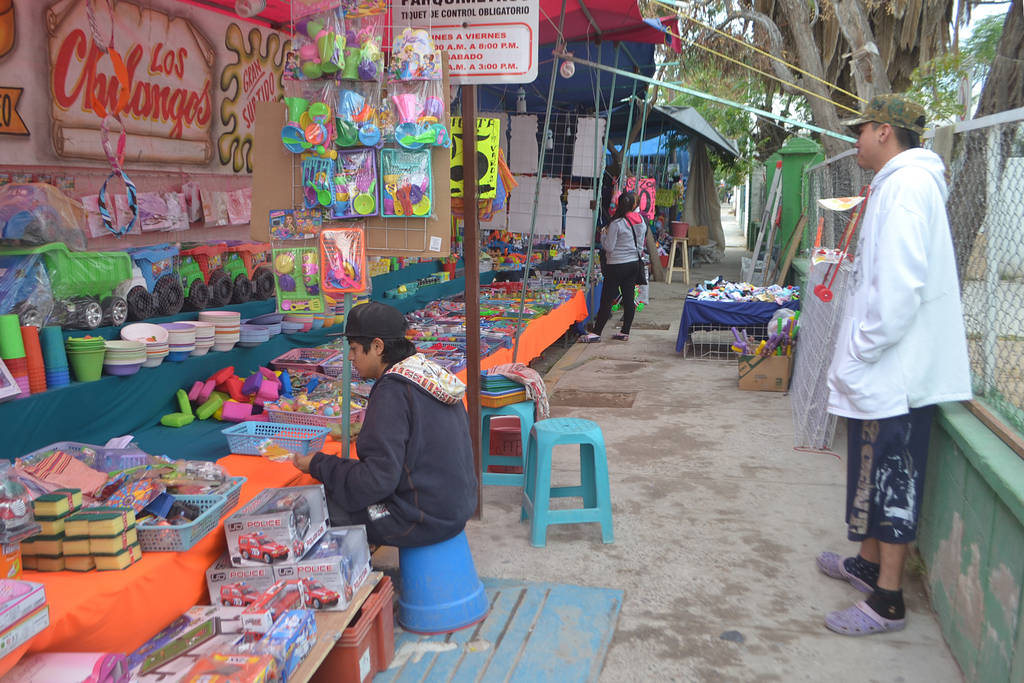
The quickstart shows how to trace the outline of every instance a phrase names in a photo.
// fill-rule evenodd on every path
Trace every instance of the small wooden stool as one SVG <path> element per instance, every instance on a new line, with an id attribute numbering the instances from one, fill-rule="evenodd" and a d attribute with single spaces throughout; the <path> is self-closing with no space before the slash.
<path id="1" fill-rule="evenodd" d="M 673 237 L 668 259 L 668 266 L 666 270 L 665 282 L 671 285 L 673 275 L 675 268 L 675 258 L 677 245 L 682 244 L 682 264 L 681 269 L 683 277 L 683 284 L 688 285 L 689 279 L 689 264 L 688 239 L 684 237 L 680 238 Z"/>

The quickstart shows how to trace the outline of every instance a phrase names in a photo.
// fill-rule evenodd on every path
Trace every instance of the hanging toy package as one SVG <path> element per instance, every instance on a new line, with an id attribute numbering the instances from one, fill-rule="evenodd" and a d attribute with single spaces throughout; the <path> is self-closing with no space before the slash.
<path id="1" fill-rule="evenodd" d="M 305 153 L 328 157 L 334 157 L 333 148 L 337 134 L 334 111 L 337 101 L 337 86 L 333 82 L 285 81 L 285 90 L 286 120 L 281 131 L 281 141 L 286 149 L 294 154 Z"/>
<path id="2" fill-rule="evenodd" d="M 343 70 L 339 77 L 346 80 L 372 81 L 381 82 L 383 71 L 383 54 L 382 47 L 385 28 L 386 8 L 376 3 L 367 3 L 363 6 L 353 7 L 346 12 L 346 29 Z"/>
<path id="3" fill-rule="evenodd" d="M 333 218 L 341 219 L 350 218 L 361 218 L 378 214 L 379 199 L 375 149 L 361 149 L 339 152 L 335 165 L 333 182 L 334 188 L 334 201 L 332 213 Z"/>
<path id="4" fill-rule="evenodd" d="M 450 147 L 451 143 L 448 112 L 442 82 L 437 80 L 420 80 L 410 81 L 394 80 L 389 83 L 390 101 L 395 119 L 394 140 L 405 149 L 419 149 L 427 146 Z"/>
<path id="5" fill-rule="evenodd" d="M 272 252 L 276 283 L 277 313 L 320 313 L 325 310 L 323 294 L 320 287 L 320 262 L 318 245 L 311 239 L 300 243 L 295 242 L 285 247 L 275 245 Z"/>
<path id="6" fill-rule="evenodd" d="M 429 33 L 423 29 L 405 28 L 400 35 L 396 38 L 392 47 L 392 54 L 389 73 L 390 80 L 440 80 L 442 76 L 441 56 L 436 50 Z"/>
<path id="7" fill-rule="evenodd" d="M 344 13 L 339 6 L 320 11 L 315 10 L 307 15 L 308 7 L 300 7 L 293 3 L 291 7 L 294 27 L 295 46 L 286 66 L 285 74 L 286 78 L 300 80 L 312 80 L 336 77 L 341 72 L 345 65 L 346 32 Z M 341 3 L 319 3 L 319 5 L 337 5 Z"/>
<path id="8" fill-rule="evenodd" d="M 379 104 L 381 100 L 381 83 L 375 82 L 343 81 L 338 88 L 337 105 L 337 135 L 336 144 L 340 147 L 352 147 L 356 146 L 373 147 L 380 147 L 383 141 L 379 121 Z"/>
<path id="9" fill-rule="evenodd" d="M 323 221 L 322 211 L 314 210 L 302 210 L 281 209 L 270 211 L 269 220 L 271 239 L 275 241 L 281 240 L 304 239 L 314 238 L 319 232 Z"/>
<path id="10" fill-rule="evenodd" d="M 431 158 L 429 150 L 414 151 L 385 148 L 380 151 L 380 158 L 382 189 L 382 215 L 386 217 L 425 218 L 433 215 L 433 208 Z"/>
<path id="11" fill-rule="evenodd" d="M 365 239 L 363 228 L 357 227 L 329 229 L 320 232 L 321 265 L 321 283 L 323 291 L 332 296 L 365 291 L 367 283 L 366 270 Z"/>

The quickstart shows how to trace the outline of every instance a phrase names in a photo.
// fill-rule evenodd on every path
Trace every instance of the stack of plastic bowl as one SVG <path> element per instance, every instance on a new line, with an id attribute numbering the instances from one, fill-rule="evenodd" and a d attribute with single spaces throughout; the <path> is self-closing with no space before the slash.
<path id="1" fill-rule="evenodd" d="M 68 337 L 66 341 L 66 350 L 68 359 L 76 380 L 80 382 L 96 381 L 100 379 L 103 370 L 106 351 L 104 338 L 87 335 L 83 337 Z"/>
<path id="2" fill-rule="evenodd" d="M 158 367 L 169 354 L 168 330 L 158 325 L 147 323 L 133 323 L 121 329 L 121 339 L 128 341 L 144 342 L 146 350 L 146 359 L 141 367 Z"/>
<path id="3" fill-rule="evenodd" d="M 211 348 L 213 348 L 216 342 L 216 327 L 214 323 L 201 321 L 181 321 L 185 324 L 193 325 L 196 329 L 196 333 L 195 348 L 191 354 L 193 356 L 201 356 L 207 354 Z"/>
<path id="4" fill-rule="evenodd" d="M 188 323 L 175 322 L 159 324 L 168 332 L 169 353 L 166 360 L 174 362 L 181 362 L 187 359 L 195 349 L 196 328 Z"/>
<path id="5" fill-rule="evenodd" d="M 147 348 L 145 343 L 141 341 L 124 340 L 105 341 L 106 353 L 103 364 L 103 369 L 108 375 L 123 376 L 135 374 L 147 360 Z"/>
<path id="6" fill-rule="evenodd" d="M 314 319 L 313 315 L 291 314 L 286 314 L 282 324 L 282 328 L 285 333 L 292 332 L 306 332 L 312 329 Z"/>
<path id="7" fill-rule="evenodd" d="M 227 311 L 218 310 L 214 311 L 203 311 L 199 313 L 199 321 L 214 323 L 216 327 L 215 332 L 215 342 L 213 347 L 214 351 L 230 351 L 240 339 L 240 313 L 236 311 Z"/>
<path id="8" fill-rule="evenodd" d="M 70 384 L 70 372 L 64 346 L 64 340 L 62 329 L 56 326 L 49 326 L 41 329 L 39 334 L 44 363 L 46 380 L 48 388 L 54 388 Z"/>
<path id="9" fill-rule="evenodd" d="M 252 324 L 247 320 L 242 322 L 240 329 L 240 337 L 238 345 L 242 347 L 253 347 L 269 341 L 271 335 L 268 327 Z"/>
<path id="10" fill-rule="evenodd" d="M 248 324 L 261 326 L 267 328 L 271 336 L 282 333 L 282 322 L 284 318 L 284 314 L 274 313 L 269 313 L 252 318 L 248 320 Z"/>
<path id="11" fill-rule="evenodd" d="M 30 392 L 33 394 L 45 392 L 47 388 L 46 371 L 39 336 L 39 328 L 32 326 L 22 326 L 21 331 L 27 364 L 28 379 Z"/>
<path id="12" fill-rule="evenodd" d="M 28 373 L 28 364 L 18 316 L 10 314 L 0 316 L 0 355 L 21 391 L 20 397 L 24 398 L 31 394 Z"/>

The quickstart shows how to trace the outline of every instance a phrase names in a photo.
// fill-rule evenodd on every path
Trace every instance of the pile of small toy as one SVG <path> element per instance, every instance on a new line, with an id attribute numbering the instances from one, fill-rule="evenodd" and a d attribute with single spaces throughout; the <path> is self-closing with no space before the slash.
<path id="1" fill-rule="evenodd" d="M 777 285 L 762 287 L 755 286 L 749 283 L 736 283 L 728 281 L 720 276 L 712 280 L 707 280 L 694 286 L 688 293 L 688 298 L 704 301 L 766 302 L 782 305 L 791 301 L 799 300 L 800 296 L 799 286 L 790 286 L 784 287 Z"/>
<path id="2" fill-rule="evenodd" d="M 764 357 L 773 356 L 792 356 L 794 351 L 797 338 L 799 315 L 799 311 L 791 311 L 787 309 L 781 309 L 783 314 L 774 316 L 767 326 L 769 333 L 767 339 L 754 340 L 749 337 L 746 330 L 740 330 L 735 327 L 731 328 L 735 342 L 730 348 L 737 353 L 743 355 L 755 355 Z"/>

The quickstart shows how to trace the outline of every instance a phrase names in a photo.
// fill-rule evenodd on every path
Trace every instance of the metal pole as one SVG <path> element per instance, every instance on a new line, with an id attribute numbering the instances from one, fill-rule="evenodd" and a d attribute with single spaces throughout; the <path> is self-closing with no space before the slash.
<path id="1" fill-rule="evenodd" d="M 343 417 L 342 426 L 342 457 L 349 458 L 351 438 L 350 429 L 351 403 L 351 364 L 348 358 L 348 338 L 343 335 L 342 340 L 345 357 L 342 375 L 342 402 L 343 406 L 342 413 Z M 353 295 L 345 292 L 343 302 L 344 320 L 347 325 L 353 302 Z"/>
<path id="2" fill-rule="evenodd" d="M 463 190 L 464 226 L 465 314 L 467 354 L 466 374 L 467 378 L 467 406 L 478 486 L 477 519 L 482 515 L 482 469 L 481 436 L 480 372 L 481 360 L 480 332 L 479 242 L 478 205 L 478 174 L 476 128 L 476 89 L 474 85 L 464 85 L 462 91 L 464 192 Z"/>
<path id="3" fill-rule="evenodd" d="M 622 162 L 620 166 L 620 172 L 617 181 L 616 189 L 621 191 L 624 179 L 628 177 L 629 157 L 627 148 L 631 130 L 634 110 L 634 101 L 636 98 L 637 80 L 633 80 L 633 90 L 629 102 L 629 112 L 627 126 L 625 130 L 625 135 L 623 139 L 622 158 Z"/>
<path id="4" fill-rule="evenodd" d="M 717 97 L 703 92 L 618 69 L 568 55 L 563 49 L 554 53 L 556 60 L 561 59 L 600 70 L 621 74 L 627 77 L 700 98 L 737 108 L 763 117 L 822 134 L 852 143 L 856 142 L 855 138 L 815 126 L 811 124 L 780 116 L 770 112 L 743 104 Z"/>
<path id="5" fill-rule="evenodd" d="M 528 278 L 533 252 L 533 243 L 536 232 L 536 221 L 543 167 L 546 154 L 546 136 L 549 129 L 556 81 L 558 70 L 559 56 L 554 56 L 553 61 L 546 107 L 544 130 L 539 147 L 539 155 L 537 168 L 536 183 L 531 218 L 531 222 L 527 255 L 523 273 L 521 296 L 520 304 L 514 332 L 514 344 L 512 358 L 513 363 L 517 362 L 519 341 L 524 313 Z M 566 0 L 562 0 L 561 10 L 558 29 L 558 39 L 564 52 L 564 43 L 562 43 L 562 34 L 566 11 Z"/>

